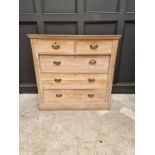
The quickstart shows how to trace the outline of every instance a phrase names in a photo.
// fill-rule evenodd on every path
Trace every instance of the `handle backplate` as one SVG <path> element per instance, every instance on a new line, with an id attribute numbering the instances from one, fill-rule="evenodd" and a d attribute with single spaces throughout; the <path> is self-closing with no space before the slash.
<path id="1" fill-rule="evenodd" d="M 98 48 L 98 45 L 95 43 L 94 43 L 90 45 L 90 48 L 94 50 Z"/>
<path id="2" fill-rule="evenodd" d="M 62 97 L 64 95 L 60 94 L 56 94 L 56 97 Z"/>
<path id="3" fill-rule="evenodd" d="M 94 94 L 88 94 L 88 97 L 92 98 L 93 96 L 94 98 Z"/>
<path id="4" fill-rule="evenodd" d="M 91 60 L 90 59 L 89 64 L 93 65 L 96 64 L 96 60 Z"/>
<path id="5" fill-rule="evenodd" d="M 55 42 L 56 43 L 52 44 L 52 48 L 55 49 L 59 49 L 60 47 L 60 45 Z"/>
<path id="6" fill-rule="evenodd" d="M 53 80 L 57 83 L 59 83 L 63 80 L 59 79 L 55 79 Z"/>
<path id="7" fill-rule="evenodd" d="M 57 66 L 59 66 L 61 63 L 61 61 L 53 61 L 53 63 Z"/>
<path id="8" fill-rule="evenodd" d="M 95 79 L 94 78 L 90 78 L 87 80 L 91 83 L 95 82 Z"/>

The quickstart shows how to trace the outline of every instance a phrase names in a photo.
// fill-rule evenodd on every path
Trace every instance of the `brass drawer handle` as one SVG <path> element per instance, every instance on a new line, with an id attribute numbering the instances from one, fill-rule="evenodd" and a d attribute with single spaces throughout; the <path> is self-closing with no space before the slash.
<path id="1" fill-rule="evenodd" d="M 63 80 L 59 79 L 56 79 L 54 81 L 57 83 L 59 83 Z"/>
<path id="2" fill-rule="evenodd" d="M 53 63 L 57 66 L 59 66 L 61 63 L 61 61 L 53 61 Z"/>
<path id="3" fill-rule="evenodd" d="M 90 79 L 87 80 L 91 83 L 95 82 L 95 79 L 88 78 Z"/>
<path id="4" fill-rule="evenodd" d="M 91 60 L 90 59 L 89 64 L 93 65 L 96 64 L 96 60 Z"/>
<path id="5" fill-rule="evenodd" d="M 62 97 L 62 94 L 56 94 L 56 97 Z"/>
<path id="6" fill-rule="evenodd" d="M 90 45 L 90 48 L 94 50 L 98 48 L 98 45 L 94 43 Z"/>
<path id="7" fill-rule="evenodd" d="M 88 98 L 89 96 L 90 98 L 95 96 L 93 95 L 95 94 L 88 94 Z"/>
<path id="8" fill-rule="evenodd" d="M 53 49 L 59 49 L 60 47 L 60 45 L 55 42 L 52 46 Z"/>

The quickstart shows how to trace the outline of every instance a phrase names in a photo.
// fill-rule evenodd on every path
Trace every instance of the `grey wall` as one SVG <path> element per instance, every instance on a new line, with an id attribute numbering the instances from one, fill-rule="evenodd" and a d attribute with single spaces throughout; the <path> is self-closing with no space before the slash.
<path id="1" fill-rule="evenodd" d="M 122 38 L 120 42 L 118 52 L 116 64 L 113 88 L 113 93 L 134 93 L 135 69 L 135 0 L 19 0 L 20 4 L 19 9 L 20 13 L 19 18 L 19 35 L 20 39 L 19 54 L 20 60 L 19 64 L 20 78 L 20 93 L 30 93 L 37 92 L 36 83 L 33 64 L 30 43 L 26 35 L 27 33 L 52 34 L 122 34 Z"/>

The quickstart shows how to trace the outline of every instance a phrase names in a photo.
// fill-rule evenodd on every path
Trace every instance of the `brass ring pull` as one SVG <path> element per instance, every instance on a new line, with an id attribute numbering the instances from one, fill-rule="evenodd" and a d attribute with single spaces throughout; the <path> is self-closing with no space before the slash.
<path id="1" fill-rule="evenodd" d="M 88 94 L 88 97 L 94 97 L 94 94 Z"/>
<path id="2" fill-rule="evenodd" d="M 61 63 L 61 61 L 53 61 L 53 63 L 57 66 L 59 66 Z"/>
<path id="3" fill-rule="evenodd" d="M 87 80 L 91 83 L 95 82 L 95 79 L 88 78 L 90 79 Z"/>
<path id="4" fill-rule="evenodd" d="M 93 65 L 96 64 L 96 60 L 91 60 L 90 59 L 89 64 Z"/>
<path id="5" fill-rule="evenodd" d="M 59 49 L 60 47 L 60 45 L 55 42 L 52 46 L 53 49 Z"/>
<path id="6" fill-rule="evenodd" d="M 56 83 L 60 83 L 61 81 L 61 79 L 56 79 L 54 80 Z"/>
<path id="7" fill-rule="evenodd" d="M 62 94 L 56 94 L 56 97 L 62 97 Z"/>
<path id="8" fill-rule="evenodd" d="M 90 45 L 90 48 L 94 50 L 98 48 L 98 45 L 94 43 Z"/>

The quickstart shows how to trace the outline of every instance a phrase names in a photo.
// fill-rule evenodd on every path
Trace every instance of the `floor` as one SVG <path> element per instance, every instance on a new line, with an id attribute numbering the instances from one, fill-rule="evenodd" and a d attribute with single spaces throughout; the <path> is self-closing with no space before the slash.
<path id="1" fill-rule="evenodd" d="M 112 107 L 110 111 L 105 110 L 89 111 L 60 111 L 56 112 L 48 111 L 39 111 L 37 106 L 38 102 L 38 94 L 21 94 L 19 98 L 21 103 L 19 104 L 20 110 L 20 155 L 134 155 L 134 145 L 135 141 L 134 138 L 134 107 L 135 95 L 120 95 L 116 94 L 112 95 Z"/>

